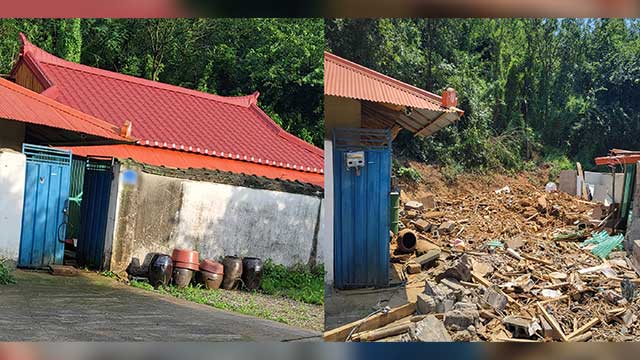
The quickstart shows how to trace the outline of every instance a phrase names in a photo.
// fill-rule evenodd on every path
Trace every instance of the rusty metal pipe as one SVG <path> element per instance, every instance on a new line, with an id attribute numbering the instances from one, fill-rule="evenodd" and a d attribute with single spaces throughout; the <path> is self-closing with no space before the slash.
<path id="1" fill-rule="evenodd" d="M 414 251 L 416 247 L 417 243 L 417 234 L 413 230 L 409 229 L 402 229 L 398 234 L 396 241 L 399 251 L 405 253 L 410 253 Z"/>

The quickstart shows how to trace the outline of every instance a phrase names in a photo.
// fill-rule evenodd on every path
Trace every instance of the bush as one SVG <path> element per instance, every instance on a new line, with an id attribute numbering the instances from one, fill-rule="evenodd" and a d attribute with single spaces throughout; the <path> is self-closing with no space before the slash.
<path id="1" fill-rule="evenodd" d="M 548 176 L 548 181 L 556 181 L 559 175 L 560 171 L 565 170 L 570 170 L 575 168 L 574 163 L 564 154 L 556 150 L 546 149 L 544 158 L 543 159 L 543 163 L 549 166 L 550 170 Z"/>
<path id="2" fill-rule="evenodd" d="M 277 264 L 270 260 L 268 260 L 264 263 L 261 287 L 261 291 L 267 294 L 283 296 L 291 299 L 308 303 L 321 305 L 324 304 L 324 266 L 319 266 L 312 269 L 303 265 L 299 265 L 289 268 L 283 265 Z"/>
<path id="3" fill-rule="evenodd" d="M 408 167 L 399 167 L 396 173 L 398 177 L 415 182 L 419 182 L 423 179 L 421 175 L 416 169 Z"/>
<path id="4" fill-rule="evenodd" d="M 10 268 L 6 265 L 5 266 L 5 261 L 0 260 L 0 285 L 16 284 L 16 280 L 15 278 L 11 272 Z"/>

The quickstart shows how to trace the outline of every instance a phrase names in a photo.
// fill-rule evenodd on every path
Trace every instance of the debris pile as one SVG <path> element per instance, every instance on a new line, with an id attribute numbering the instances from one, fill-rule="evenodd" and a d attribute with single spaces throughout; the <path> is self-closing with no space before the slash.
<path id="1" fill-rule="evenodd" d="M 640 292 L 636 289 L 640 281 L 631 261 L 622 249 L 622 236 L 610 236 L 602 227 L 603 214 L 599 205 L 562 193 L 545 191 L 544 185 L 537 187 L 528 182 L 517 182 L 496 190 L 470 191 L 439 198 L 434 195 L 422 196 L 419 202 L 404 196 L 404 205 L 400 212 L 400 228 L 405 238 L 409 232 L 417 239 L 413 249 L 398 245 L 399 236 L 391 236 L 391 257 L 394 269 L 406 278 L 405 289 L 418 287 L 417 301 L 407 304 L 415 309 L 398 319 L 388 318 L 388 323 L 378 321 L 375 329 L 366 330 L 377 334 L 376 341 L 513 341 L 522 342 L 557 341 L 640 341 L 640 324 L 636 315 L 640 309 Z M 349 341 L 366 341 L 357 330 Z"/>

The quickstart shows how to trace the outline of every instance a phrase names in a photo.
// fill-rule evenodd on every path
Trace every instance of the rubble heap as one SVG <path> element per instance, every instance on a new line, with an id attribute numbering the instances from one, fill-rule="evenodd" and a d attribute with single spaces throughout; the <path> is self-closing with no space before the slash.
<path id="1" fill-rule="evenodd" d="M 400 228 L 414 233 L 417 239 L 415 250 L 409 253 L 397 248 L 395 235 L 391 238 L 391 257 L 395 270 L 406 276 L 406 288 L 419 286 L 414 312 L 382 326 L 382 330 L 404 322 L 406 330 L 376 340 L 381 341 L 574 341 L 640 341 L 640 325 L 636 315 L 640 307 L 640 291 L 636 290 L 640 280 L 626 252 L 615 249 L 601 259 L 590 251 L 597 245 L 582 243 L 602 224 L 600 206 L 563 193 L 545 191 L 544 186 L 536 186 L 528 181 L 519 181 L 500 188 L 464 192 L 444 197 L 428 194 L 417 199 L 401 196 Z M 597 207 L 598 218 L 593 219 Z"/>

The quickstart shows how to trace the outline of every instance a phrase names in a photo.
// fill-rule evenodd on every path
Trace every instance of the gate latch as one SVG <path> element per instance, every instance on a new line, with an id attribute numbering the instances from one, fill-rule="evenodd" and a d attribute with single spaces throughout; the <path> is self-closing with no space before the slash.
<path id="1" fill-rule="evenodd" d="M 349 172 L 352 168 L 355 169 L 356 176 L 360 176 L 360 169 L 365 166 L 365 158 L 364 151 L 357 151 L 353 152 L 347 152 L 345 155 L 346 168 Z"/>

